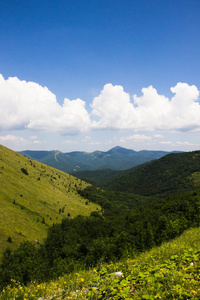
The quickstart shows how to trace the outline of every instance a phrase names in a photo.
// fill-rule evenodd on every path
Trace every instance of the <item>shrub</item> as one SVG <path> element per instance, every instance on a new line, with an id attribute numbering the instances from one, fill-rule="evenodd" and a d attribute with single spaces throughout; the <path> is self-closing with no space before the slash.
<path id="1" fill-rule="evenodd" d="M 21 168 L 21 171 L 26 175 L 28 175 L 28 171 L 24 168 Z"/>
<path id="2" fill-rule="evenodd" d="M 12 238 L 10 237 L 8 237 L 7 241 L 8 243 L 12 243 Z"/>

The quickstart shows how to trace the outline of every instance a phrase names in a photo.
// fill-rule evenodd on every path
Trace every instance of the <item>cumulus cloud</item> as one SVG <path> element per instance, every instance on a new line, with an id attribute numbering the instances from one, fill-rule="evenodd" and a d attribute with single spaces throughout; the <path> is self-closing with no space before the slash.
<path id="1" fill-rule="evenodd" d="M 98 97 L 95 97 L 92 105 L 92 114 L 100 119 L 92 124 L 94 128 L 130 129 L 139 130 L 153 130 L 157 129 L 164 130 L 193 130 L 200 129 L 200 105 L 198 101 L 199 92 L 196 86 L 190 86 L 186 83 L 179 83 L 170 90 L 176 95 L 171 100 L 163 95 L 159 95 L 156 89 L 151 86 L 142 89 L 143 95 L 139 97 L 135 95 L 131 98 L 129 94 L 124 91 L 122 86 L 114 86 L 111 84 L 106 84 Z"/>
<path id="2" fill-rule="evenodd" d="M 159 144 L 164 145 L 169 145 L 174 144 L 170 141 L 161 141 L 163 142 L 159 142 Z"/>
<path id="3" fill-rule="evenodd" d="M 71 101 L 66 98 L 62 106 L 57 102 L 56 97 L 47 87 L 43 87 L 36 83 L 32 82 L 21 81 L 16 77 L 11 77 L 6 80 L 0 74 L 0 113 L 1 117 L 0 122 L 0 130 L 22 129 L 26 128 L 35 130 L 50 131 L 59 131 L 63 133 L 74 133 L 78 131 L 82 131 L 87 130 L 90 125 L 90 118 L 85 106 L 85 102 L 80 99 L 73 100 Z"/>
<path id="4" fill-rule="evenodd" d="M 62 142 L 65 144 L 79 144 L 77 143 L 79 142 L 70 140 L 66 140 Z"/>
<path id="5" fill-rule="evenodd" d="M 98 97 L 95 97 L 91 106 L 93 110 L 92 111 L 92 115 L 95 115 L 99 117 L 99 121 L 93 123 L 93 128 L 115 128 L 119 129 L 130 128 L 133 126 L 133 120 L 137 121 L 136 120 L 136 112 L 134 107 L 130 101 L 130 97 L 128 93 L 124 92 L 123 87 L 118 85 L 114 86 L 111 84 L 106 84 Z"/>
<path id="6" fill-rule="evenodd" d="M 24 144 L 28 143 L 27 142 L 24 138 L 12 135 L 8 135 L 4 136 L 0 136 L 0 141 L 3 142 L 16 142 Z"/>
<path id="7" fill-rule="evenodd" d="M 131 135 L 127 137 L 122 137 L 120 140 L 120 142 L 133 141 L 138 141 L 142 142 L 143 141 L 147 141 L 152 139 L 152 137 L 142 134 L 133 134 L 135 135 Z"/>
<path id="8" fill-rule="evenodd" d="M 34 82 L 21 81 L 16 77 L 10 77 L 6 81 L 0 73 L 0 130 L 5 130 L 28 129 L 41 131 L 58 132 L 62 134 L 75 134 L 79 132 L 86 132 L 90 129 L 116 129 L 121 130 L 130 129 L 134 131 L 168 130 L 191 131 L 200 131 L 200 115 L 199 92 L 196 86 L 190 86 L 186 83 L 179 83 L 170 89 L 174 95 L 171 99 L 159 94 L 155 88 L 151 86 L 142 89 L 142 96 L 135 95 L 131 96 L 119 85 L 106 84 L 99 95 L 93 99 L 91 105 L 92 111 L 90 115 L 85 107 L 85 103 L 82 99 L 71 100 L 65 98 L 62 105 L 58 103 L 56 97 L 49 89 Z"/>
<path id="9" fill-rule="evenodd" d="M 30 146 L 36 144 L 42 144 L 42 142 L 38 140 L 36 140 L 37 137 L 33 139 L 33 137 L 30 137 L 29 140 L 19 136 L 11 135 L 7 135 L 3 136 L 0 136 L 0 143 L 2 143 L 4 145 L 9 147 L 10 146 L 12 147 L 14 145 L 18 147 L 26 146 Z"/>
<path id="10" fill-rule="evenodd" d="M 179 142 L 178 140 L 177 145 L 179 145 L 183 146 L 181 145 L 186 146 L 198 146 L 198 148 L 200 144 L 187 142 L 188 141 L 183 142 Z"/>
<path id="11" fill-rule="evenodd" d="M 154 138 L 159 139 L 160 138 L 164 138 L 164 136 L 160 134 L 156 134 L 155 133 Z"/>

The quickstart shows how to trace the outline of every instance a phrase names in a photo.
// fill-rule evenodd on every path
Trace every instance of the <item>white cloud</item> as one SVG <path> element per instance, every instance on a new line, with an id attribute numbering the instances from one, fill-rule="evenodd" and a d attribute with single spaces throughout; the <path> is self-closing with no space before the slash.
<path id="1" fill-rule="evenodd" d="M 101 119 L 97 122 L 93 122 L 93 128 L 114 128 L 119 129 L 130 128 L 132 127 L 135 113 L 135 109 L 130 101 L 130 97 L 128 93 L 124 92 L 123 87 L 118 85 L 114 86 L 111 84 L 106 84 L 98 97 L 95 97 L 91 106 L 93 110 L 92 109 L 92 114 L 97 116 Z"/>
<path id="2" fill-rule="evenodd" d="M 33 144 L 41 144 L 41 141 L 37 140 L 35 140 L 34 139 Z"/>
<path id="3" fill-rule="evenodd" d="M 101 145 L 101 142 L 95 141 L 93 141 L 88 144 L 92 145 Z"/>
<path id="4" fill-rule="evenodd" d="M 170 141 L 161 141 L 163 142 L 159 142 L 159 144 L 164 145 L 169 145 L 174 144 Z"/>
<path id="5" fill-rule="evenodd" d="M 83 131 L 88 129 L 90 125 L 90 119 L 87 111 L 85 108 L 85 102 L 80 99 L 73 100 L 65 99 L 62 107 L 57 101 L 56 97 L 47 87 L 43 87 L 36 83 L 32 82 L 20 81 L 17 77 L 9 78 L 6 81 L 0 73 L 0 113 L 1 117 L 0 122 L 0 130 L 24 129 L 26 128 L 36 130 L 56 132 L 57 131 L 70 134 L 76 133 L 78 131 Z"/>
<path id="6" fill-rule="evenodd" d="M 154 130 L 179 131 L 200 131 L 200 104 L 198 100 L 199 92 L 196 86 L 190 86 L 186 83 L 179 83 L 170 90 L 175 94 L 171 99 L 159 94 L 156 89 L 151 86 L 142 89 L 142 96 L 133 95 L 132 97 L 119 85 L 114 86 L 110 83 L 105 85 L 99 96 L 95 97 L 91 104 L 92 112 L 90 116 L 85 106 L 85 102 L 79 98 L 75 100 L 64 99 L 63 106 L 58 103 L 56 97 L 47 87 L 43 87 L 36 83 L 32 82 L 21 81 L 16 77 L 10 77 L 6 81 L 0 73 L 0 130 L 5 130 L 28 129 L 49 132 L 59 132 L 62 134 L 75 134 L 79 132 L 86 132 L 90 129 L 113 129 L 122 130 L 129 129 L 137 131 L 150 131 Z"/>
<path id="7" fill-rule="evenodd" d="M 171 103 L 171 119 L 173 122 L 173 128 L 178 129 L 195 129 L 200 128 L 200 106 L 198 102 L 197 101 L 199 96 L 199 92 L 195 85 L 189 86 L 188 84 L 184 83 L 178 83 L 175 87 L 171 88 L 171 91 L 176 95 L 172 98 Z"/>
<path id="8" fill-rule="evenodd" d="M 27 142 L 24 138 L 12 135 L 7 135 L 5 136 L 0 136 L 0 141 L 3 142 L 16 142 L 26 144 Z"/>
<path id="9" fill-rule="evenodd" d="M 155 134 L 154 137 L 159 139 L 160 138 L 164 138 L 164 136 L 160 134 Z"/>
<path id="10" fill-rule="evenodd" d="M 175 95 L 171 100 L 164 96 L 158 94 L 156 89 L 151 86 L 142 89 L 143 95 L 139 97 L 135 95 L 133 97 L 133 102 L 131 102 L 131 98 L 129 94 L 124 91 L 122 86 L 114 86 L 111 84 L 106 84 L 98 97 L 95 97 L 92 105 L 92 114 L 100 119 L 92 124 L 94 128 L 130 129 L 137 130 L 144 130 L 148 131 L 157 129 L 162 130 L 195 130 L 200 129 L 200 105 L 198 101 L 199 92 L 195 85 L 190 86 L 186 83 L 179 83 L 174 87 L 170 89 Z"/>
<path id="11" fill-rule="evenodd" d="M 25 147 L 29 147 L 35 144 L 43 144 L 45 143 L 38 140 L 34 139 L 33 140 L 31 136 L 28 140 L 22 137 L 13 135 L 6 135 L 4 136 L 0 136 L 0 143 L 3 145 L 11 148 L 16 147 L 21 149 L 21 148 Z"/>
<path id="12" fill-rule="evenodd" d="M 86 136 L 80 141 L 85 142 L 86 142 L 92 139 L 91 138 L 90 136 Z"/>
<path id="13" fill-rule="evenodd" d="M 178 140 L 177 145 L 186 146 L 198 146 L 199 148 L 200 144 L 191 143 L 186 141 L 182 142 L 179 142 Z"/>
<path id="14" fill-rule="evenodd" d="M 67 140 L 63 141 L 63 143 L 68 144 L 79 144 L 77 143 L 79 142 L 70 140 Z"/>
<path id="15" fill-rule="evenodd" d="M 133 134 L 135 135 L 131 135 L 127 137 L 122 137 L 120 140 L 120 142 L 133 141 L 141 141 L 139 142 L 147 141 L 152 139 L 151 137 L 143 134 Z"/>

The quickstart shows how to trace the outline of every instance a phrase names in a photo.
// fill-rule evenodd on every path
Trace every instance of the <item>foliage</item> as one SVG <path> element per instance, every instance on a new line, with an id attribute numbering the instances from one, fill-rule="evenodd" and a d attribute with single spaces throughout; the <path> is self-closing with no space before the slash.
<path id="1" fill-rule="evenodd" d="M 137 256 L 129 258 L 118 263 L 100 264 L 98 266 L 87 271 L 77 271 L 59 278 L 57 280 L 45 283 L 32 282 L 29 286 L 24 286 L 12 278 L 9 285 L 0 293 L 0 300 L 25 299 L 29 300 L 38 299 L 92 299 L 116 299 L 120 300 L 125 299 L 133 299 L 137 300 L 146 299 L 160 299 L 164 300 L 181 299 L 189 299 L 193 300 L 198 299 L 200 294 L 199 281 L 200 253 L 199 254 L 200 242 L 200 228 L 195 228 L 188 231 L 178 238 Z"/>
<path id="2" fill-rule="evenodd" d="M 159 262 L 157 253 L 157 264 L 152 249 L 151 256 L 145 256 L 143 262 L 140 258 L 126 261 L 128 255 L 132 256 L 161 244 L 182 234 L 186 229 L 200 226 L 200 189 L 178 193 L 179 190 L 186 190 L 192 187 L 193 180 L 198 188 L 198 169 L 199 151 L 186 156 L 185 162 L 191 158 L 196 162 L 188 168 L 183 169 L 183 175 L 179 176 L 177 169 L 180 169 L 180 158 L 174 161 L 174 156 L 170 157 L 172 162 L 168 169 L 170 176 L 164 176 L 169 184 L 169 191 L 175 191 L 174 195 L 169 193 L 167 197 L 149 197 L 113 191 L 106 191 L 90 186 L 68 175 L 66 181 L 63 173 L 17 155 L 14 161 L 16 165 L 23 165 L 28 171 L 29 177 L 21 174 L 23 190 L 20 190 L 19 197 L 10 197 L 9 205 L 18 212 L 27 213 L 27 221 L 33 214 L 33 205 L 38 206 L 37 217 L 41 226 L 49 228 L 47 236 L 43 243 L 26 241 L 13 251 L 8 247 L 4 252 L 2 262 L 0 266 L 0 287 L 4 289 L 3 296 L 13 292 L 13 298 L 22 300 L 25 293 L 27 299 L 34 299 L 33 295 L 27 292 L 26 286 L 31 282 L 37 282 L 37 297 L 43 296 L 39 286 L 44 286 L 46 294 L 46 285 L 42 285 L 42 282 L 49 281 L 63 275 L 72 273 L 75 278 L 70 284 L 66 283 L 60 288 L 59 297 L 77 297 L 75 290 L 79 291 L 78 297 L 94 299 L 133 299 L 160 299 L 195 299 L 199 292 L 197 286 L 199 279 L 197 272 L 199 265 L 199 253 L 193 241 L 188 248 L 173 254 L 170 250 Z M 0 162 L 4 165 L 1 172 L 3 183 L 2 194 L 6 198 L 5 186 L 11 181 L 16 193 L 19 183 L 12 181 L 13 174 L 18 174 L 2 154 Z M 55 189 L 57 195 L 57 201 L 45 198 L 35 203 L 28 198 L 28 192 L 31 185 L 42 194 L 52 192 L 51 198 Z M 95 207 L 95 210 L 90 209 L 90 216 L 77 215 L 69 218 L 73 212 L 73 197 L 80 200 L 76 205 L 81 208 Z M 155 187 L 155 180 L 148 180 L 145 190 L 152 194 L 161 187 L 160 183 Z M 53 207 L 56 211 L 56 215 L 60 216 L 59 223 L 52 220 L 53 214 L 45 215 L 43 209 L 47 207 L 51 211 Z M 86 289 L 86 279 L 80 275 L 84 268 L 90 280 Z M 65 198 L 72 198 L 70 202 L 59 201 L 63 194 Z M 120 264 L 110 264 L 123 259 L 128 263 Z M 15 241 L 13 236 L 9 234 L 13 242 L 8 245 L 12 246 Z M 172 184 L 171 180 L 175 177 L 175 168 L 177 173 L 177 177 Z M 136 168 L 140 173 L 144 166 Z M 94 272 L 86 271 L 94 268 Z M 155 172 L 155 178 L 160 174 Z M 68 205 L 70 203 L 70 213 Z"/>
<path id="3" fill-rule="evenodd" d="M 99 194 L 99 198 L 104 208 L 104 213 L 94 212 L 89 216 L 78 216 L 72 219 L 66 218 L 62 220 L 61 224 L 56 224 L 50 228 L 46 239 L 43 244 L 36 247 L 29 246 L 30 251 L 23 251 L 28 247 L 26 243 L 22 245 L 12 253 L 4 253 L 3 261 L 0 272 L 0 282 L 1 286 L 8 284 L 12 278 L 22 283 L 26 283 L 31 280 L 44 281 L 49 280 L 81 268 L 88 268 L 97 264 L 101 261 L 107 262 L 112 261 L 116 261 L 132 253 L 137 253 L 151 248 L 179 235 L 188 228 L 200 225 L 200 190 L 195 191 L 186 193 L 147 203 L 136 207 L 120 209 L 118 206 L 110 205 L 106 198 Z M 25 263 L 21 263 L 20 257 L 23 257 Z"/>
<path id="4" fill-rule="evenodd" d="M 196 172 L 200 170 L 200 151 L 192 151 L 194 152 L 179 153 L 175 153 L 169 154 L 157 160 L 138 166 L 127 171 L 125 175 L 119 177 L 110 182 L 107 186 L 108 189 L 113 190 L 131 192 L 136 194 L 145 195 L 154 195 L 158 194 L 167 195 L 174 193 L 178 193 L 182 192 L 186 190 L 192 190 L 196 184 L 193 181 L 191 175 Z"/>

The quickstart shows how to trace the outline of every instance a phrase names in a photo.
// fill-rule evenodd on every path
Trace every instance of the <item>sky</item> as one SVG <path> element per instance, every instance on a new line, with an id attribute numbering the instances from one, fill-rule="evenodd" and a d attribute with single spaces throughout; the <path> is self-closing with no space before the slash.
<path id="1" fill-rule="evenodd" d="M 27 150 L 59 150 L 63 152 L 77 151 L 78 150 L 91 152 L 97 150 L 106 151 L 116 146 L 137 150 L 191 151 L 200 149 L 200 17 L 200 0 L 47 0 L 40 1 L 34 0 L 0 0 L 0 144 L 16 151 Z"/>

